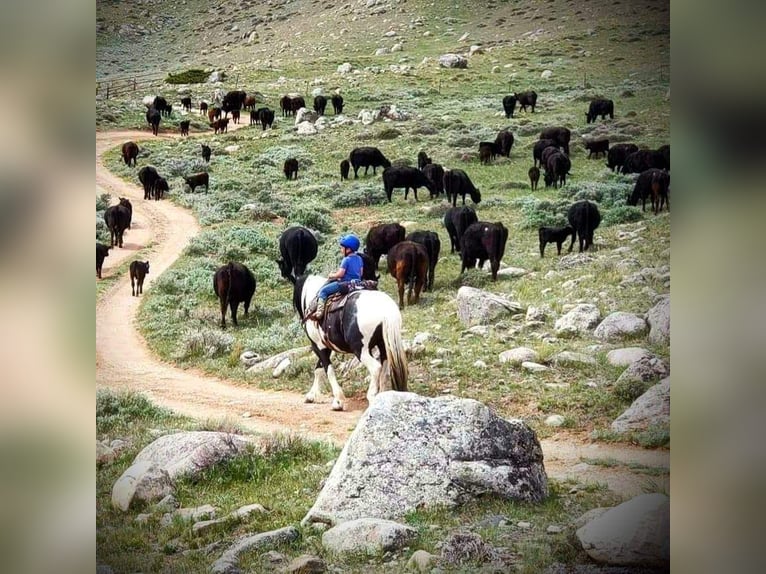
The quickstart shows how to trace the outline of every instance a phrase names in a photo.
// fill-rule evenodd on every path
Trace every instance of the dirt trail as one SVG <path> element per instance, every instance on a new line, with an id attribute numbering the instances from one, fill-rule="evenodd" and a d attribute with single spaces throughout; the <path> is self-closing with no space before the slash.
<path id="1" fill-rule="evenodd" d="M 134 325 L 140 298 L 131 296 L 127 273 L 97 302 L 96 379 L 98 388 L 140 391 L 155 403 L 196 419 L 220 420 L 229 417 L 251 432 L 290 431 L 315 439 L 327 439 L 341 445 L 349 435 L 366 406 L 366 400 L 348 402 L 347 412 L 331 412 L 328 394 L 317 404 L 305 404 L 301 395 L 295 393 L 264 391 L 211 377 L 194 369 L 183 370 L 161 361 L 151 353 Z M 191 213 L 167 201 L 143 201 L 143 189 L 123 181 L 105 168 L 101 158 L 104 152 L 128 140 L 139 141 L 153 138 L 145 131 L 119 131 L 96 133 L 96 182 L 98 192 L 129 198 L 133 204 L 133 227 L 125 233 L 125 248 L 112 250 L 104 262 L 103 275 L 108 276 L 123 261 L 140 249 L 152 245 L 147 259 L 152 264 L 144 286 L 147 291 L 156 278 L 175 261 L 191 238 L 199 232 L 199 226 Z M 669 452 L 602 444 L 589 444 L 571 440 L 542 440 L 546 469 L 550 477 L 561 479 L 571 477 L 582 482 L 601 482 L 623 497 L 640 494 L 650 480 L 669 490 L 669 475 L 649 477 L 631 471 L 623 465 L 608 467 L 584 464 L 582 459 L 613 459 L 625 463 L 631 462 L 653 467 L 669 468 Z"/>

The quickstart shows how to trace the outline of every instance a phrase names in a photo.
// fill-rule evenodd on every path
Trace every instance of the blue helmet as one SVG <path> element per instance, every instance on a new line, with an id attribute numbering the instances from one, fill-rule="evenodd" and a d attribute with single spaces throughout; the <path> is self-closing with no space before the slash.
<path id="1" fill-rule="evenodd" d="M 347 234 L 340 238 L 339 243 L 342 246 L 352 250 L 357 252 L 360 246 L 360 241 L 355 235 L 351 234 Z"/>

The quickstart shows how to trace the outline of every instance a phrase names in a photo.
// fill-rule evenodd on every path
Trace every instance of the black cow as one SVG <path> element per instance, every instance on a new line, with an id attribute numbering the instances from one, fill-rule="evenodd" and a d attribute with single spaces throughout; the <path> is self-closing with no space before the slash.
<path id="1" fill-rule="evenodd" d="M 551 139 L 541 139 L 535 143 L 533 147 L 533 156 L 534 166 L 537 166 L 539 161 L 541 166 L 543 165 L 542 160 L 542 154 L 544 150 L 550 147 L 558 148 L 557 142 Z"/>
<path id="2" fill-rule="evenodd" d="M 612 100 L 606 99 L 595 99 L 590 102 L 588 111 L 586 113 L 586 120 L 588 124 L 596 121 L 598 115 L 600 115 L 602 120 L 605 119 L 605 115 L 609 115 L 610 119 L 614 119 L 614 104 Z"/>
<path id="3" fill-rule="evenodd" d="M 664 169 L 670 170 L 670 145 L 666 144 L 655 150 L 662 155 L 664 159 L 666 164 Z"/>
<path id="4" fill-rule="evenodd" d="M 422 170 L 424 167 L 432 162 L 431 158 L 426 154 L 426 152 L 421 150 L 417 156 L 417 161 L 418 169 Z"/>
<path id="5" fill-rule="evenodd" d="M 107 208 L 104 214 L 104 220 L 110 231 L 110 247 L 114 247 L 116 243 L 120 249 L 123 247 L 123 236 L 124 232 L 130 225 L 131 214 L 127 207 L 123 205 L 115 205 Z"/>
<path id="6" fill-rule="evenodd" d="M 496 137 L 495 142 L 499 149 L 499 155 L 506 157 L 510 157 L 511 150 L 514 143 L 514 137 L 512 133 L 506 129 L 499 131 Z"/>
<path id="7" fill-rule="evenodd" d="M 189 134 L 190 120 L 184 120 L 179 123 L 180 131 L 182 136 L 188 136 Z"/>
<path id="8" fill-rule="evenodd" d="M 153 135 L 157 136 L 159 127 L 161 120 L 161 116 L 160 111 L 153 107 L 150 107 L 146 113 L 146 118 L 147 122 L 151 127 Z"/>
<path id="9" fill-rule="evenodd" d="M 434 192 L 430 197 L 435 197 L 444 193 L 444 168 L 439 164 L 429 163 L 423 167 L 423 172 L 426 176 L 434 185 Z"/>
<path id="10" fill-rule="evenodd" d="M 162 114 L 166 116 L 170 116 L 172 112 L 172 107 L 163 96 L 156 96 L 153 102 L 152 106 Z"/>
<path id="11" fill-rule="evenodd" d="M 540 140 L 549 139 L 554 141 L 559 148 L 560 146 L 569 157 L 570 154 L 569 147 L 569 143 L 571 139 L 571 131 L 565 127 L 550 127 L 543 130 L 540 135 Z"/>
<path id="12" fill-rule="evenodd" d="M 266 107 L 257 109 L 258 119 L 261 124 L 263 131 L 265 131 L 267 127 L 272 127 L 274 120 L 275 115 L 273 110 Z"/>
<path id="13" fill-rule="evenodd" d="M 568 175 L 571 168 L 571 162 L 565 154 L 561 152 L 555 152 L 547 159 L 546 166 L 546 178 L 549 178 L 555 187 L 563 186 L 566 182 L 566 176 Z"/>
<path id="14" fill-rule="evenodd" d="M 205 144 L 201 144 L 202 150 L 202 156 L 204 160 L 205 161 L 209 163 L 211 156 L 211 148 Z"/>
<path id="15" fill-rule="evenodd" d="M 469 194 L 473 202 L 477 205 L 481 200 L 481 193 L 473 184 L 468 176 L 463 170 L 457 169 L 445 170 L 444 181 L 444 185 L 448 200 L 452 202 L 453 206 L 456 206 L 457 196 L 462 194 L 462 200 L 464 206 L 465 204 L 465 195 Z"/>
<path id="16" fill-rule="evenodd" d="M 594 154 L 596 155 L 600 154 L 607 155 L 609 148 L 609 139 L 600 139 L 596 140 L 585 141 L 584 144 L 585 148 L 589 151 L 588 156 L 589 160 Z"/>
<path id="17" fill-rule="evenodd" d="M 557 252 L 560 256 L 562 245 L 570 235 L 574 235 L 574 229 L 568 225 L 563 227 L 540 227 L 538 231 L 539 241 L 539 246 L 541 258 L 544 257 L 544 251 L 547 243 L 555 243 L 557 247 Z"/>
<path id="18" fill-rule="evenodd" d="M 244 303 L 244 313 L 247 317 L 251 300 L 256 288 L 256 281 L 254 275 L 245 265 L 235 262 L 231 262 L 216 270 L 213 281 L 214 293 L 219 298 L 222 318 L 220 327 L 225 328 L 226 324 L 225 319 L 227 307 L 230 307 L 233 325 L 238 326 L 237 317 L 237 310 L 240 302 Z"/>
<path id="19" fill-rule="evenodd" d="M 528 174 L 530 181 L 531 190 L 535 191 L 537 188 L 540 176 L 540 170 L 535 165 L 528 170 Z"/>
<path id="20" fill-rule="evenodd" d="M 626 157 L 622 168 L 622 173 L 626 174 L 635 173 L 641 173 L 651 168 L 662 169 L 667 169 L 665 158 L 662 152 L 654 150 L 640 150 L 631 154 Z"/>
<path id="21" fill-rule="evenodd" d="M 280 100 L 280 106 L 284 117 L 295 114 L 300 108 L 305 107 L 305 99 L 301 96 L 294 96 L 284 95 Z"/>
<path id="22" fill-rule="evenodd" d="M 365 242 L 364 252 L 371 257 L 374 264 L 373 270 L 377 270 L 379 265 L 379 261 L 383 254 L 387 254 L 391 247 L 404 240 L 405 236 L 405 228 L 396 222 L 389 224 L 382 224 L 372 227 L 368 232 Z"/>
<path id="23" fill-rule="evenodd" d="M 314 109 L 320 116 L 325 114 L 325 111 L 327 103 L 327 99 L 324 95 L 319 95 L 314 98 Z"/>
<path id="24" fill-rule="evenodd" d="M 669 202 L 668 193 L 670 182 L 670 176 L 666 171 L 654 168 L 651 168 L 641 173 L 636 180 L 633 190 L 627 201 L 627 205 L 635 207 L 640 199 L 642 202 L 642 210 L 645 211 L 647 196 L 651 201 L 652 209 L 656 216 L 662 208 L 663 204 L 667 201 L 669 211 Z"/>
<path id="25" fill-rule="evenodd" d="M 200 115 L 204 115 L 207 114 L 208 110 L 209 107 L 207 102 L 201 101 L 199 107 Z"/>
<path id="26" fill-rule="evenodd" d="M 534 113 L 537 99 L 537 95 L 535 91 L 528 91 L 514 94 L 516 96 L 520 109 L 521 110 L 526 112 L 527 105 L 532 108 L 532 112 Z"/>
<path id="27" fill-rule="evenodd" d="M 155 200 L 159 200 L 163 198 L 165 193 L 169 193 L 169 185 L 166 179 L 162 177 L 158 177 L 155 183 L 153 192 L 153 196 Z"/>
<path id="28" fill-rule="evenodd" d="M 138 178 L 144 189 L 144 199 L 151 199 L 157 179 L 160 177 L 156 169 L 152 166 L 143 166 L 138 173 Z"/>
<path id="29" fill-rule="evenodd" d="M 299 166 L 298 161 L 294 158 L 289 158 L 284 162 L 283 171 L 285 175 L 288 180 L 293 179 L 297 179 L 297 174 Z"/>
<path id="30" fill-rule="evenodd" d="M 206 189 L 206 192 L 209 191 L 209 174 L 206 172 L 202 172 L 197 174 L 183 178 L 185 182 L 190 188 L 191 192 L 195 192 L 196 187 L 199 186 L 204 185 Z"/>
<path id="31" fill-rule="evenodd" d="M 369 167 L 373 167 L 373 173 L 376 174 L 376 168 L 381 167 L 386 168 L 391 167 L 391 163 L 382 153 L 378 148 L 372 147 L 360 147 L 352 150 L 349 156 L 349 160 L 354 170 L 355 178 L 359 177 L 357 173 L 360 167 L 365 167 L 364 175 L 367 175 Z"/>
<path id="32" fill-rule="evenodd" d="M 408 285 L 407 305 L 418 304 L 421 291 L 427 280 L 429 261 L 428 253 L 423 245 L 410 241 L 402 241 L 393 246 L 387 254 L 387 267 L 390 275 L 396 279 L 399 298 L 399 307 L 404 308 L 404 293 L 405 285 Z"/>
<path id="33" fill-rule="evenodd" d="M 221 109 L 226 113 L 233 111 L 238 111 L 242 109 L 245 100 L 247 96 L 246 92 L 241 90 L 234 90 L 229 92 L 222 98 Z"/>
<path id="34" fill-rule="evenodd" d="M 233 109 L 235 110 L 231 110 L 232 117 L 232 121 L 234 124 L 238 124 L 240 119 L 240 110 L 238 109 Z"/>
<path id="35" fill-rule="evenodd" d="M 479 153 L 480 163 L 484 165 L 489 165 L 491 161 L 498 155 L 500 154 L 500 146 L 493 142 L 479 142 Z"/>
<path id="36" fill-rule="evenodd" d="M 136 166 L 137 162 L 137 158 L 139 151 L 137 144 L 131 141 L 127 141 L 129 142 L 124 143 L 121 149 L 123 160 L 126 165 L 130 166 L 132 161 L 133 166 Z"/>
<path id="37" fill-rule="evenodd" d="M 132 295 L 137 296 L 143 293 L 143 285 L 145 276 L 149 273 L 149 261 L 136 261 L 138 260 L 131 262 L 129 270 L 130 274 Z"/>
<path id="38" fill-rule="evenodd" d="M 252 95 L 248 96 L 247 95 L 243 101 L 243 107 L 245 110 L 249 110 L 251 111 L 255 110 L 256 103 L 256 97 Z"/>
<path id="39" fill-rule="evenodd" d="M 345 159 L 340 162 L 340 169 L 341 179 L 344 180 L 348 180 L 349 176 L 350 166 L 350 164 L 348 160 Z"/>
<path id="40" fill-rule="evenodd" d="M 186 96 L 180 99 L 181 104 L 184 110 L 191 112 L 192 102 L 191 97 Z"/>
<path id="41" fill-rule="evenodd" d="M 461 255 L 462 260 L 461 275 L 466 269 L 475 268 L 478 259 L 478 264 L 481 269 L 486 261 L 490 260 L 492 280 L 496 281 L 500 263 L 503 257 L 508 236 L 508 231 L 501 222 L 491 223 L 478 221 L 467 228 L 462 238 Z"/>
<path id="42" fill-rule="evenodd" d="M 397 188 L 405 188 L 405 202 L 407 199 L 410 187 L 414 192 L 415 201 L 417 201 L 417 189 L 420 187 L 426 187 L 432 197 L 436 193 L 434 184 L 423 172 L 416 168 L 403 166 L 392 166 L 384 169 L 382 175 L 385 192 L 389 202 L 391 202 L 393 190 Z"/>
<path id="43" fill-rule="evenodd" d="M 282 233 L 279 240 L 279 247 L 281 259 L 277 260 L 282 276 L 294 284 L 297 278 L 305 273 L 308 264 L 316 258 L 318 250 L 318 243 L 313 234 L 305 227 L 296 226 L 289 228 Z"/>
<path id="44" fill-rule="evenodd" d="M 127 229 L 131 229 L 132 215 L 132 205 L 130 201 L 126 198 L 120 197 L 118 205 L 120 205 L 126 208 L 128 212 Z"/>
<path id="45" fill-rule="evenodd" d="M 572 234 L 572 240 L 568 251 L 572 252 L 576 235 L 579 240 L 579 251 L 587 250 L 592 245 L 593 241 L 594 230 L 598 227 L 601 221 L 600 213 L 596 204 L 586 200 L 582 200 L 573 204 L 568 211 L 567 217 L 569 224 L 574 230 Z"/>
<path id="46" fill-rule="evenodd" d="M 108 252 L 110 247 L 101 243 L 96 242 L 96 266 L 97 278 L 102 279 L 102 269 L 104 258 L 108 256 Z"/>
<path id="47" fill-rule="evenodd" d="M 513 116 L 517 100 L 516 95 L 508 95 L 503 98 L 502 102 L 504 111 L 507 118 L 512 118 Z"/>
<path id="48" fill-rule="evenodd" d="M 343 110 L 344 100 L 342 96 L 338 94 L 334 94 L 331 96 L 331 100 L 333 107 L 335 115 L 341 114 Z"/>
<path id="49" fill-rule="evenodd" d="M 254 124 L 258 123 L 258 112 L 255 110 L 251 110 L 250 113 L 250 125 L 254 125 Z"/>
<path id="50" fill-rule="evenodd" d="M 420 244 L 425 248 L 428 255 L 428 276 L 425 288 L 426 291 L 432 291 L 435 275 L 435 267 L 438 261 L 441 245 L 439 237 L 437 233 L 432 231 L 415 231 L 406 236 L 405 240 Z"/>
<path id="51" fill-rule="evenodd" d="M 451 253 L 460 252 L 461 248 L 461 240 L 467 228 L 472 224 L 478 221 L 477 214 L 472 207 L 452 207 L 445 213 L 444 220 L 444 225 L 449 235 L 451 246 Z"/>
<path id="52" fill-rule="evenodd" d="M 377 269 L 374 261 L 372 257 L 366 253 L 360 252 L 357 254 L 362 258 L 363 262 L 362 279 L 367 280 L 379 281 L 380 275 L 376 273 Z"/>
<path id="53" fill-rule="evenodd" d="M 563 152 L 557 147 L 547 147 L 542 151 L 541 158 L 540 167 L 547 171 L 547 167 L 548 159 L 554 155 Z"/>
<path id="54" fill-rule="evenodd" d="M 627 156 L 637 151 L 638 151 L 638 146 L 634 144 L 615 144 L 609 148 L 607 155 L 607 166 L 614 172 L 616 168 L 618 172 L 620 172 Z"/>

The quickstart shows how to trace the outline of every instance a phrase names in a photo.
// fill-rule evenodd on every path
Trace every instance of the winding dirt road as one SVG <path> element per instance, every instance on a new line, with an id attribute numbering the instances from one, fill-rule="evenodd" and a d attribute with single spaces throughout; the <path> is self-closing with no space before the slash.
<path id="1" fill-rule="evenodd" d="M 211 377 L 193 369 L 183 370 L 163 362 L 151 353 L 134 324 L 141 298 L 131 296 L 129 275 L 125 274 L 97 302 L 96 331 L 96 387 L 141 392 L 156 404 L 199 420 L 234 419 L 239 426 L 253 432 L 290 431 L 310 438 L 330 440 L 340 445 L 347 439 L 366 406 L 366 400 L 349 403 L 347 412 L 331 412 L 328 394 L 318 404 L 305 404 L 301 395 L 294 393 L 264 391 Z M 104 262 L 103 273 L 106 278 L 126 259 L 148 246 L 151 269 L 144 286 L 149 291 L 154 280 L 174 262 L 188 243 L 200 230 L 192 213 L 167 201 L 143 201 L 143 190 L 120 179 L 105 168 L 102 161 L 104 152 L 129 140 L 138 142 L 152 138 L 148 132 L 138 131 L 96 132 L 96 177 L 97 193 L 109 193 L 114 197 L 128 197 L 133 205 L 133 227 L 126 232 L 124 248 L 112 250 Z M 649 479 L 646 475 L 633 472 L 626 467 L 625 463 L 638 463 L 645 466 L 667 468 L 668 474 L 651 477 L 651 481 L 669 491 L 669 451 L 651 451 L 619 445 L 596 444 L 551 439 L 542 441 L 546 470 L 551 477 L 559 479 L 573 478 L 580 482 L 602 482 L 622 497 L 629 497 L 644 492 Z M 586 464 L 583 459 L 609 459 L 623 463 L 610 467 Z M 234 129 L 246 124 L 229 126 Z M 160 135 L 165 139 L 176 136 Z"/>

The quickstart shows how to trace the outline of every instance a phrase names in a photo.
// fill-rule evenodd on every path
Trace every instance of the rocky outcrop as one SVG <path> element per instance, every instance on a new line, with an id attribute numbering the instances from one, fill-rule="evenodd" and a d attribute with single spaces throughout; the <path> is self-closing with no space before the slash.
<path id="1" fill-rule="evenodd" d="M 624 432 L 645 430 L 651 427 L 670 427 L 670 379 L 666 378 L 659 383 L 651 387 L 642 395 L 632 403 L 630 407 L 617 418 L 611 425 L 612 430 L 616 432 Z"/>
<path id="2" fill-rule="evenodd" d="M 568 312 L 556 320 L 554 327 L 555 332 L 560 335 L 566 335 L 573 336 L 583 334 L 588 332 L 598 324 L 600 317 L 600 311 L 594 304 L 578 304 Z"/>
<path id="3" fill-rule="evenodd" d="M 462 286 L 457 292 L 457 308 L 458 318 L 465 326 L 482 325 L 487 325 L 502 317 L 523 312 L 523 308 L 519 303 L 511 301 L 504 297 L 482 290 L 466 286 Z"/>

